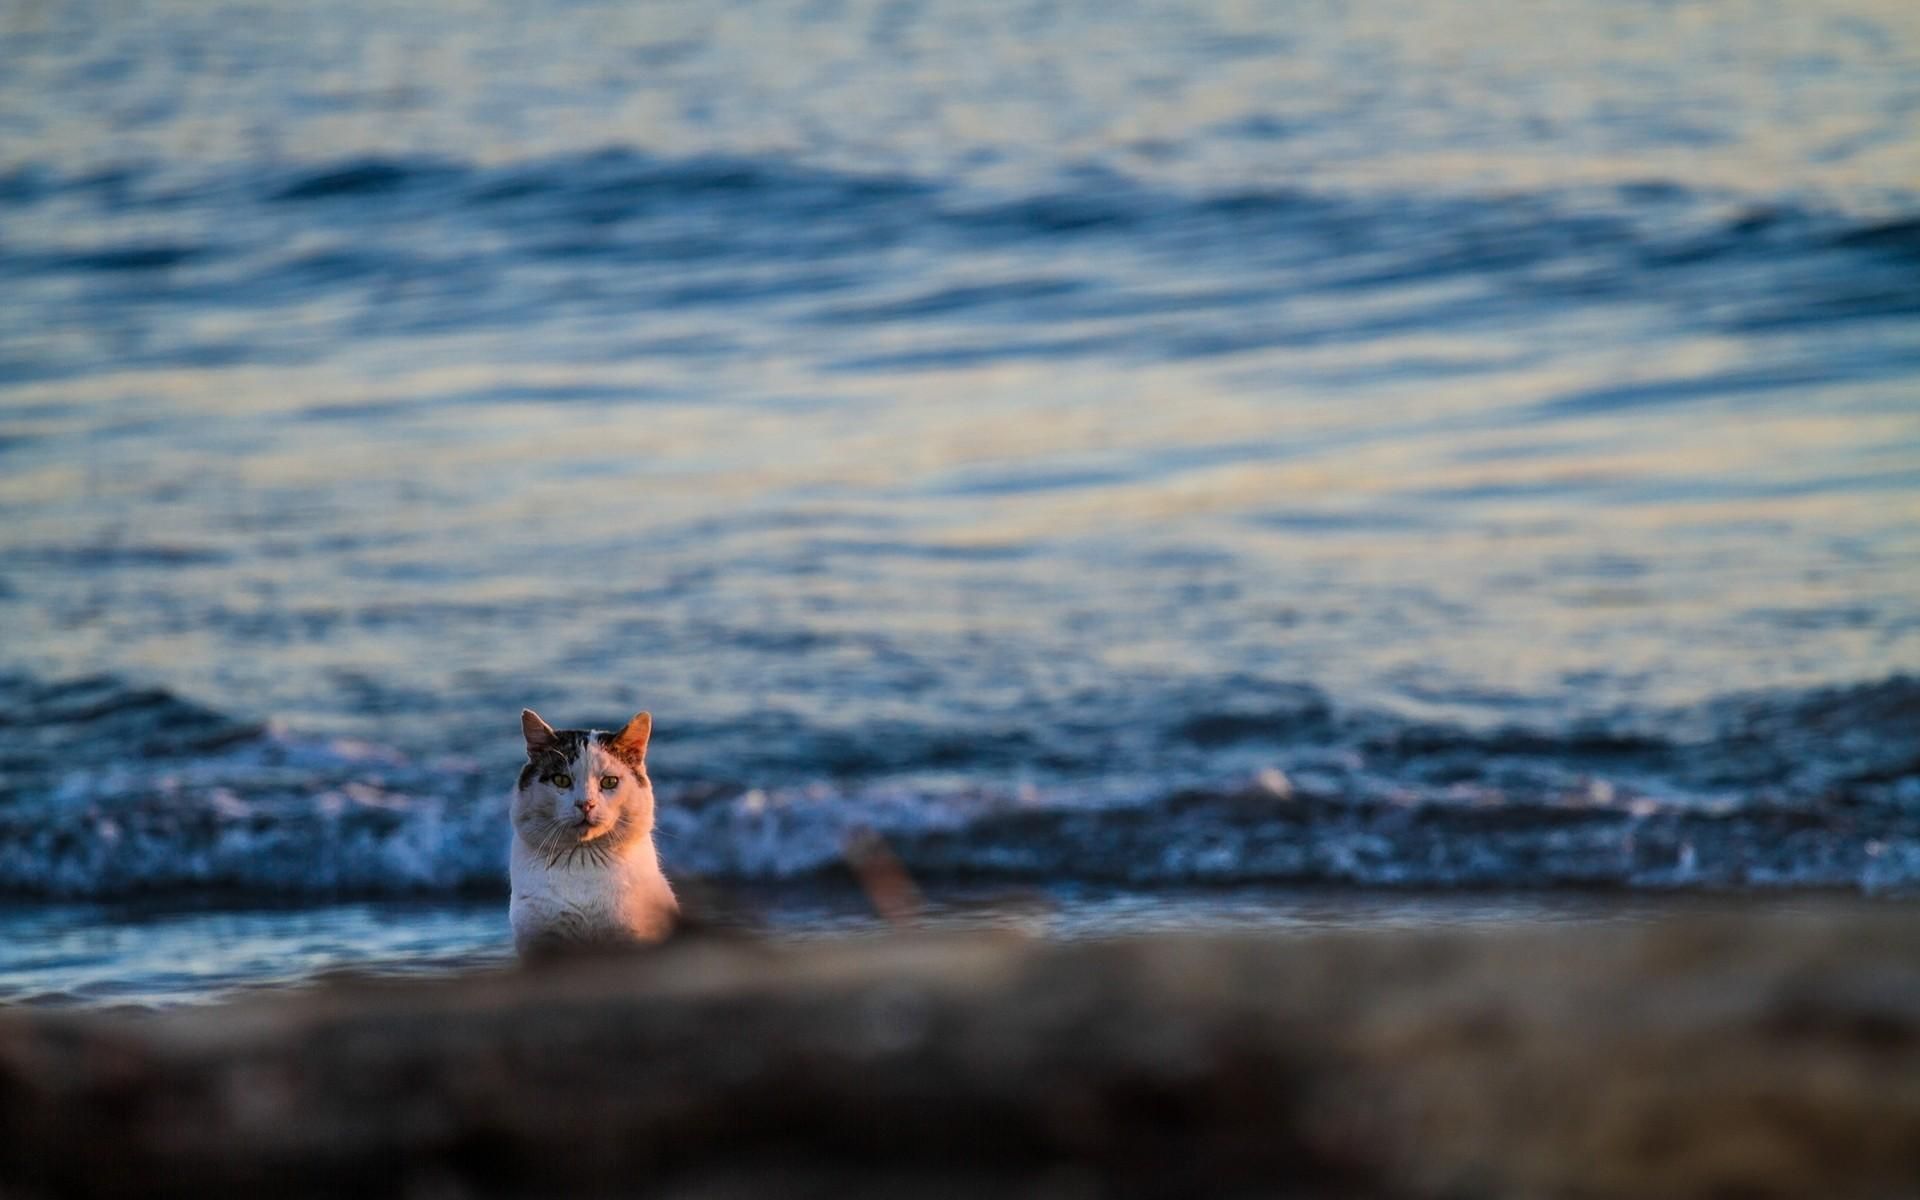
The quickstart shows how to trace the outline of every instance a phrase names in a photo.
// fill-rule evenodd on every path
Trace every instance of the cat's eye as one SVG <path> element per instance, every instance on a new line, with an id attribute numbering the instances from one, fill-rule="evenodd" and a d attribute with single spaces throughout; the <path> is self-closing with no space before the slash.
<path id="1" fill-rule="evenodd" d="M 569 773 L 558 773 L 551 777 L 551 783 L 556 787 L 564 790 L 571 788 L 573 781 Z"/>
<path id="2" fill-rule="evenodd" d="M 600 782 L 600 786 L 603 791 L 611 791 L 618 788 L 619 780 L 618 776 L 608 775 L 601 778 Z"/>

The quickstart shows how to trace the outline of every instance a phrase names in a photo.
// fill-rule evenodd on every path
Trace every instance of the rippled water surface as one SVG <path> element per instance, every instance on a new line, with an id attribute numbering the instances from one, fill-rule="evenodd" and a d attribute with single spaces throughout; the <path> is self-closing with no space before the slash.
<path id="1" fill-rule="evenodd" d="M 1920 9 L 1906 3 L 1477 5 L 1378 1 L 1356 5 L 366 4 L 13 5 L 0 18 L 0 672 L 0 889 L 73 898 L 157 890 L 444 891 L 494 882 L 519 706 L 602 727 L 651 708 L 669 865 L 713 876 L 782 880 L 830 869 L 849 827 L 881 828 L 915 869 L 1047 880 L 1909 887 L 1920 873 Z"/>

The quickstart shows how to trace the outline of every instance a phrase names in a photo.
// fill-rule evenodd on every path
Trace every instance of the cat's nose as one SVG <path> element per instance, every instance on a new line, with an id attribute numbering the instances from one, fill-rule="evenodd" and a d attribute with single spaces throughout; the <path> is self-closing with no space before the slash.
<path id="1" fill-rule="evenodd" d="M 589 797 L 583 797 L 575 802 L 575 806 L 583 816 L 591 816 L 597 807 L 597 802 Z"/>

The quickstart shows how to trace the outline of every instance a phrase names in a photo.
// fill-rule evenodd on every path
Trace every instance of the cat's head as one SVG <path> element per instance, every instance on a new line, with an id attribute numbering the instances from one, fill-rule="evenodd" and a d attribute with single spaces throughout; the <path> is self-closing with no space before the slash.
<path id="1" fill-rule="evenodd" d="M 596 857 L 649 834 L 653 823 L 653 795 L 644 760 L 651 730 L 651 715 L 642 711 L 617 732 L 553 729 L 529 708 L 521 716 L 528 760 L 520 773 L 512 810 L 512 821 L 520 839 L 532 850 L 558 857 L 586 845 Z"/>

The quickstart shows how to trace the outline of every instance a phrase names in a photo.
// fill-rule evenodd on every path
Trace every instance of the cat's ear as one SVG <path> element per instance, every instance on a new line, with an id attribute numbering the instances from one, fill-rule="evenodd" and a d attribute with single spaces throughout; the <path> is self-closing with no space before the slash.
<path id="1" fill-rule="evenodd" d="M 521 716 L 521 723 L 528 753 L 530 758 L 551 747 L 555 739 L 555 731 L 536 713 L 530 709 L 523 709 Z"/>
<path id="2" fill-rule="evenodd" d="M 612 747 L 620 754 L 637 762 L 643 760 L 650 736 L 652 723 L 650 713 L 643 711 L 632 718 L 611 740 Z"/>

